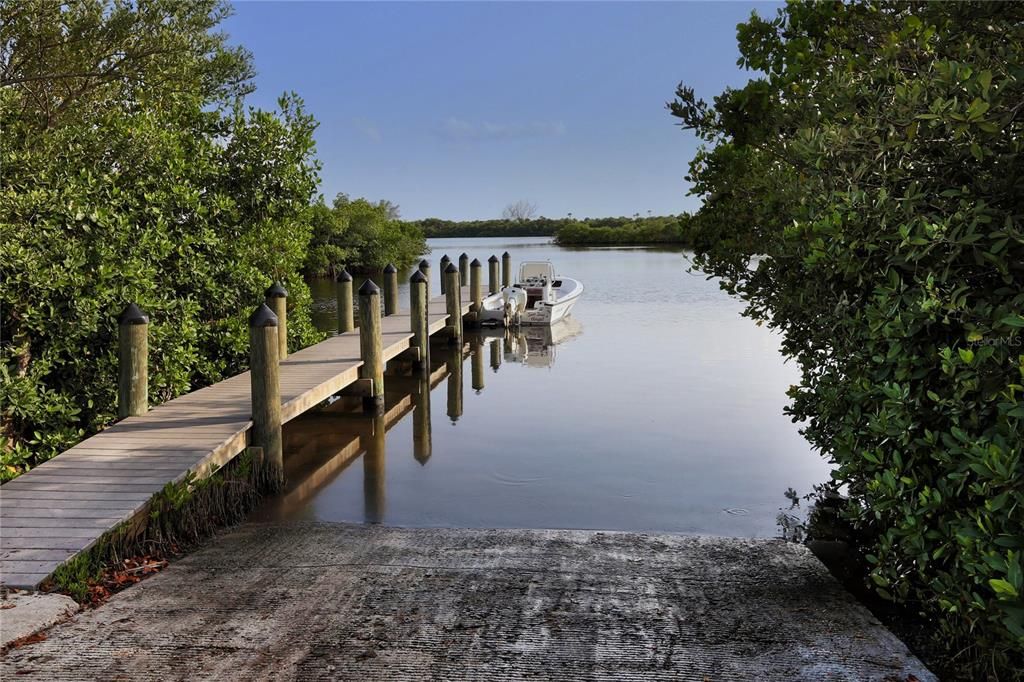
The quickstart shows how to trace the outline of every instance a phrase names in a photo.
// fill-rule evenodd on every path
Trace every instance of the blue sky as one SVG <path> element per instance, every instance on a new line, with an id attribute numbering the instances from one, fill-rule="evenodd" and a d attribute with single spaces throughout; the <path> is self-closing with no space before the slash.
<path id="1" fill-rule="evenodd" d="M 329 200 L 338 192 L 399 203 L 404 218 L 472 219 L 498 217 L 507 204 L 526 198 L 548 217 L 679 213 L 699 205 L 683 179 L 697 143 L 691 134 L 681 131 L 663 107 L 681 80 L 709 99 L 728 85 L 740 86 L 751 76 L 736 66 L 735 26 L 756 9 L 761 15 L 774 15 L 776 4 L 744 2 L 691 3 L 585 2 L 417 2 L 235 2 L 235 13 L 222 28 L 254 53 L 258 88 L 250 103 L 272 109 L 281 92 L 297 91 L 320 124 L 316 135 L 318 154 L 323 166 L 321 191 Z"/>

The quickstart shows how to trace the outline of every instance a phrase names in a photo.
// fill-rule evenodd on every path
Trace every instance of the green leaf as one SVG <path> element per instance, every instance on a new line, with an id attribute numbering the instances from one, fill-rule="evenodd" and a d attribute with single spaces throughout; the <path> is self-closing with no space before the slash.
<path id="1" fill-rule="evenodd" d="M 971 103 L 967 110 L 968 120 L 976 120 L 980 118 L 991 108 L 989 103 L 979 98 L 975 98 Z"/>
<path id="2" fill-rule="evenodd" d="M 979 83 L 982 89 L 982 96 L 986 98 L 988 97 L 988 92 L 991 85 L 992 77 L 992 71 L 987 69 L 980 72 L 977 77 Z"/>
<path id="3" fill-rule="evenodd" d="M 989 584 L 995 591 L 995 592 L 1001 596 L 1018 597 L 1018 590 L 1011 584 L 1005 580 L 1001 579 L 989 579 Z"/>
<path id="4" fill-rule="evenodd" d="M 1018 315 L 1010 315 L 1001 319 L 1000 323 L 1004 325 L 1016 328 L 1024 328 L 1024 316 Z"/>

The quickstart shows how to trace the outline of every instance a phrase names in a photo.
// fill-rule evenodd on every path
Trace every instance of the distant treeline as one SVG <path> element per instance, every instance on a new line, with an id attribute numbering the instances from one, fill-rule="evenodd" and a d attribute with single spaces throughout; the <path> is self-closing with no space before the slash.
<path id="1" fill-rule="evenodd" d="M 454 221 L 435 218 L 431 218 L 412 222 L 421 228 L 426 238 L 462 237 L 495 237 L 554 236 L 557 230 L 568 222 L 568 219 L 553 219 L 541 217 L 536 219 L 516 220 L 498 218 L 485 220 L 463 221 Z"/>
<path id="2" fill-rule="evenodd" d="M 689 216 L 682 214 L 678 216 L 585 218 L 540 218 L 517 221 L 506 219 L 463 221 L 454 221 L 431 218 L 410 223 L 420 229 L 426 238 L 459 237 L 499 237 L 552 236 L 559 244 L 645 244 L 652 243 L 690 244 L 690 238 L 686 226 Z"/>
<path id="3" fill-rule="evenodd" d="M 689 245 L 691 241 L 688 225 L 690 216 L 684 214 L 679 216 L 674 216 L 639 218 L 614 218 L 589 221 L 571 221 L 559 228 L 555 236 L 555 242 L 564 245 L 581 245 L 604 244 L 612 245 L 643 244 L 670 244 Z"/>

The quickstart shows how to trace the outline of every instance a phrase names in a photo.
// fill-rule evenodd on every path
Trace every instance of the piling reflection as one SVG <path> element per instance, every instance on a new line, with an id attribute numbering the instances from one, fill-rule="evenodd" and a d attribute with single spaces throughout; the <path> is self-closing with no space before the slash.
<path id="1" fill-rule="evenodd" d="M 484 340 L 480 335 L 474 335 L 470 340 L 471 364 L 471 380 L 473 390 L 479 393 L 484 389 L 484 356 L 483 352 Z"/>
<path id="2" fill-rule="evenodd" d="M 517 330 L 493 329 L 467 333 L 463 344 L 451 344 L 445 339 L 434 339 L 429 365 L 396 359 L 386 366 L 384 407 L 380 415 L 365 414 L 359 396 L 338 395 L 317 410 L 309 412 L 285 426 L 284 439 L 286 484 L 283 494 L 272 499 L 253 516 L 257 520 L 272 520 L 284 518 L 319 518 L 321 514 L 311 504 L 325 488 L 330 487 L 353 462 L 362 457 L 362 520 L 367 523 L 384 523 L 388 515 L 387 455 L 388 433 L 411 413 L 411 457 L 423 467 L 433 456 L 431 392 L 445 382 L 447 416 L 454 425 L 462 416 L 464 408 L 464 364 L 469 357 L 472 390 L 478 394 L 484 391 L 487 362 L 496 373 L 506 361 L 532 366 L 553 361 L 554 353 L 549 345 L 573 336 L 565 330 L 539 328 Z M 391 450 L 403 449 L 392 441 Z"/>
<path id="3" fill-rule="evenodd" d="M 432 452 L 429 372 L 424 380 L 417 381 L 413 395 L 414 402 L 413 415 L 413 428 L 414 458 L 422 465 L 430 459 Z"/>
<path id="4" fill-rule="evenodd" d="M 500 368 L 502 361 L 502 339 L 497 338 L 489 339 L 490 357 L 490 365 L 493 371 L 497 372 Z"/>
<path id="5" fill-rule="evenodd" d="M 386 513 L 386 478 L 385 474 L 386 464 L 385 452 L 386 448 L 386 425 L 384 416 L 380 415 L 368 420 L 370 432 L 367 437 L 367 443 L 363 459 L 364 518 L 367 523 L 382 523 Z"/>
<path id="6" fill-rule="evenodd" d="M 447 385 L 447 414 L 452 423 L 456 423 L 463 413 L 463 344 L 459 343 L 448 348 L 447 359 L 448 374 Z"/>

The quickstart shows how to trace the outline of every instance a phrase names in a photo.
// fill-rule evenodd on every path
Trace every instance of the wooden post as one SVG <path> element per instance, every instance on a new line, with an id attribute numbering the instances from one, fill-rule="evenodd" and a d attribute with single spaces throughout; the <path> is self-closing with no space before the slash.
<path id="1" fill-rule="evenodd" d="M 451 341 L 461 347 L 463 336 L 463 327 L 461 293 L 461 287 L 459 283 L 459 273 L 454 263 L 450 263 L 445 271 L 446 303 L 446 309 L 448 316 L 447 324 L 451 331 Z"/>
<path id="2" fill-rule="evenodd" d="M 119 316 L 119 372 L 118 395 L 118 418 L 143 415 L 148 411 L 148 329 L 149 317 L 134 303 L 130 303 Z"/>
<path id="3" fill-rule="evenodd" d="M 484 366 L 483 341 L 479 334 L 471 337 L 470 345 L 471 351 L 471 381 L 473 390 L 479 393 L 484 389 Z"/>
<path id="4" fill-rule="evenodd" d="M 512 276 L 511 271 L 512 263 L 510 254 L 507 251 L 503 253 L 502 260 L 502 287 L 509 287 L 512 283 Z"/>
<path id="5" fill-rule="evenodd" d="M 429 373 L 419 380 L 413 394 L 414 401 L 413 424 L 413 451 L 414 457 L 421 465 L 425 465 L 432 453 L 431 419 L 430 412 L 430 390 Z"/>
<path id="6" fill-rule="evenodd" d="M 469 281 L 469 258 L 466 253 L 462 253 L 459 258 L 460 286 L 466 286 Z"/>
<path id="7" fill-rule="evenodd" d="M 470 292 L 472 304 L 472 310 L 475 316 L 475 323 L 479 324 L 483 309 L 482 303 L 483 299 L 482 292 L 482 266 L 478 259 L 474 259 L 470 265 Z"/>
<path id="8" fill-rule="evenodd" d="M 370 413 L 383 413 L 384 401 L 384 369 L 381 327 L 380 289 L 369 279 L 359 288 L 359 321 L 360 354 L 363 364 L 359 369 L 359 378 L 370 379 L 372 383 L 370 395 L 364 397 L 364 409 Z"/>
<path id="9" fill-rule="evenodd" d="M 463 373 L 462 369 L 463 355 L 463 346 L 461 342 L 450 347 L 447 362 L 448 373 L 447 382 L 447 414 L 453 423 L 459 419 L 463 412 Z"/>
<path id="10" fill-rule="evenodd" d="M 388 316 L 393 315 L 398 312 L 398 278 L 397 269 L 393 264 L 389 263 L 383 270 L 384 315 Z"/>
<path id="11" fill-rule="evenodd" d="M 440 294 L 446 294 L 446 273 L 448 265 L 451 263 L 451 259 L 447 255 L 443 255 L 439 263 L 440 269 Z"/>
<path id="12" fill-rule="evenodd" d="M 421 370 L 429 371 L 429 344 L 428 317 L 428 299 L 427 295 L 428 279 L 422 270 L 416 270 L 410 279 L 410 323 L 413 336 L 410 344 L 419 348 L 420 357 L 416 364 Z"/>
<path id="13" fill-rule="evenodd" d="M 275 282 L 265 293 L 267 304 L 275 315 L 277 319 L 277 330 L 279 342 L 279 360 L 282 360 L 288 356 L 287 341 L 287 299 L 288 293 L 281 283 Z"/>
<path id="14" fill-rule="evenodd" d="M 264 304 L 258 307 L 249 318 L 250 334 L 250 370 L 252 417 L 253 423 L 251 439 L 251 446 L 262 448 L 263 454 L 262 465 L 266 467 L 268 480 L 278 486 L 283 482 L 283 458 L 282 425 L 279 374 L 279 351 L 278 320 L 270 308 Z"/>
<path id="15" fill-rule="evenodd" d="M 338 318 L 338 333 L 341 334 L 355 329 L 354 318 L 354 308 L 353 285 L 352 277 L 348 271 L 343 268 L 336 278 L 337 286 L 336 291 Z"/>
<path id="16" fill-rule="evenodd" d="M 499 292 L 501 288 L 499 278 L 499 260 L 496 255 L 491 255 L 488 260 L 489 268 L 489 293 L 493 294 Z"/>
<path id="17" fill-rule="evenodd" d="M 371 423 L 371 431 L 363 457 L 364 471 L 364 512 L 365 520 L 370 523 L 381 523 L 384 519 L 386 512 L 386 458 L 385 454 L 386 446 L 385 417 L 381 414 L 374 417 Z"/>
<path id="18" fill-rule="evenodd" d="M 426 298 L 429 303 L 431 297 L 430 292 L 431 287 L 430 285 L 431 269 L 430 262 L 424 258 L 419 264 L 418 269 L 424 274 L 427 283 L 426 290 L 427 291 Z"/>

